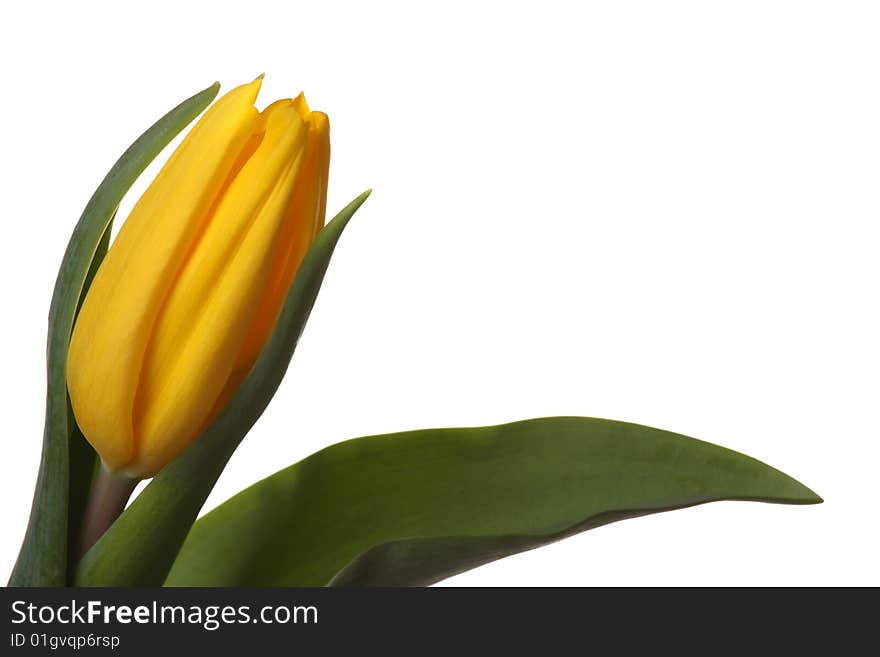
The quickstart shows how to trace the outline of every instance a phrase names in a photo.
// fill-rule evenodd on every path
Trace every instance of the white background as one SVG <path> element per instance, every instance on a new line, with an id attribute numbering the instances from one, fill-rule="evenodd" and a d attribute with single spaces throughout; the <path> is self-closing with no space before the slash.
<path id="1" fill-rule="evenodd" d="M 0 11 L 2 238 L 0 244 L 2 402 L 0 571 L 11 570 L 25 526 L 40 452 L 44 387 L 45 320 L 56 272 L 70 232 L 94 186 L 133 138 L 178 101 L 219 78 L 226 89 L 267 72 L 261 103 L 305 89 L 313 107 L 327 111 L 332 121 L 331 213 L 368 186 L 376 190 L 342 239 L 313 315 L 278 396 L 226 469 L 207 505 L 213 507 L 243 487 L 331 443 L 354 436 L 431 426 L 479 425 L 558 413 L 630 420 L 699 437 L 751 454 L 795 476 L 827 499 L 818 508 L 724 503 L 619 523 L 449 579 L 454 585 L 713 585 L 880 584 L 877 518 L 878 421 L 878 218 L 880 214 L 880 11 L 874 2 L 666 2 L 416 3 L 178 2 L 164 3 L 5 3 Z"/>

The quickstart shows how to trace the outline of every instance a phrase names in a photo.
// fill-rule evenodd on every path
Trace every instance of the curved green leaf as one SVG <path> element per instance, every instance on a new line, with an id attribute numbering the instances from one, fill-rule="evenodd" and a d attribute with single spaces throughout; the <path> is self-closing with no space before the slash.
<path id="1" fill-rule="evenodd" d="M 47 350 L 47 402 L 42 454 L 29 522 L 20 553 L 9 582 L 9 586 L 64 586 L 67 582 L 69 506 L 68 499 L 72 491 L 79 495 L 83 486 L 72 477 L 88 470 L 88 451 L 76 442 L 74 457 L 69 452 L 72 424 L 69 419 L 66 373 L 67 352 L 76 311 L 86 288 L 89 272 L 99 255 L 102 239 L 109 238 L 109 225 L 118 205 L 136 179 L 165 146 L 209 104 L 217 94 L 220 85 L 216 83 L 171 110 L 138 138 L 115 163 L 89 201 L 74 230 L 64 255 L 57 279 L 50 308 Z M 72 458 L 76 465 L 71 469 Z"/>
<path id="2" fill-rule="evenodd" d="M 813 492 L 783 473 L 752 458 L 712 444 L 665 431 L 628 423 L 589 418 L 557 417 L 482 428 L 436 429 L 362 438 L 333 445 L 249 487 L 196 522 L 165 584 L 171 586 L 426 585 L 482 564 L 615 520 L 727 499 L 806 504 L 822 501 Z"/>
<path id="3" fill-rule="evenodd" d="M 235 449 L 265 409 L 282 380 L 318 293 L 335 246 L 348 222 L 371 192 L 367 191 L 346 206 L 319 234 L 300 266 L 270 338 L 248 376 L 219 416 L 188 449 L 159 473 L 82 559 L 77 567 L 76 584 L 83 586 L 157 586 L 162 584 L 192 524 L 219 476 Z"/>
<path id="4" fill-rule="evenodd" d="M 72 407 L 68 402 L 69 452 L 68 534 L 68 545 L 76 545 L 93 480 L 98 468 L 99 460 L 97 454 L 81 432 L 75 420 Z M 97 246 L 95 254 L 86 277 L 74 317 L 74 323 L 93 279 L 109 248 L 113 222 L 116 214 L 115 210 Z M 73 572 L 76 559 L 76 550 L 68 550 L 68 572 Z"/>

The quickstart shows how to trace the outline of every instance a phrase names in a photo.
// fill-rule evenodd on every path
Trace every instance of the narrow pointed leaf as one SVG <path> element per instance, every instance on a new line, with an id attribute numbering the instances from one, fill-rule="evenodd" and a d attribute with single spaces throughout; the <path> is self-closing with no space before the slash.
<path id="1" fill-rule="evenodd" d="M 93 479 L 98 465 L 99 459 L 95 451 L 87 441 L 76 423 L 70 403 L 68 403 L 69 453 L 68 535 L 68 545 L 75 545 L 80 532 L 83 514 L 85 510 Z M 108 250 L 112 231 L 114 213 L 99 242 L 84 283 L 74 318 L 75 322 L 86 294 Z M 75 565 L 74 550 L 68 550 L 68 571 L 72 572 Z"/>
<path id="2" fill-rule="evenodd" d="M 821 502 L 813 492 L 782 472 L 749 457 L 715 445 L 665 431 L 627 423 L 589 418 L 560 417 L 531 420 L 492 427 L 427 430 L 362 438 L 336 444 L 244 490 L 196 522 L 173 567 L 165 585 L 200 586 L 426 585 L 482 564 L 616 520 L 726 499 L 802 504 Z"/>
<path id="3" fill-rule="evenodd" d="M 69 414 L 66 380 L 66 363 L 68 347 L 76 311 L 87 286 L 87 278 L 105 237 L 109 239 L 108 227 L 119 204 L 136 179 L 165 146 L 208 105 L 218 92 L 219 85 L 215 84 L 178 105 L 153 125 L 133 143 L 113 166 L 89 201 L 73 232 L 60 267 L 50 308 L 47 350 L 47 402 L 42 454 L 29 522 L 20 552 L 9 582 L 10 586 L 62 586 L 67 584 L 69 509 L 69 496 L 72 490 L 81 491 L 82 485 L 71 478 L 87 470 L 88 453 L 76 445 L 75 468 L 71 468 L 70 442 L 72 427 Z"/>
<path id="4" fill-rule="evenodd" d="M 162 584 L 192 524 L 219 476 L 235 449 L 265 409 L 282 380 L 318 293 L 335 246 L 348 222 L 370 193 L 365 192 L 346 207 L 319 233 L 297 273 L 270 338 L 248 376 L 219 416 L 188 449 L 160 472 L 83 558 L 77 567 L 76 584 L 84 586 L 158 586 Z"/>

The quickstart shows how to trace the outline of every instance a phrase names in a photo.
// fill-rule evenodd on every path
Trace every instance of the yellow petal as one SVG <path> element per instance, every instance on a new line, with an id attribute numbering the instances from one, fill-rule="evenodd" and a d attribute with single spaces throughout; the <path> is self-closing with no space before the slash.
<path id="1" fill-rule="evenodd" d="M 134 412 L 136 451 L 135 461 L 125 469 L 138 476 L 153 474 L 197 437 L 226 382 L 267 284 L 271 259 L 296 174 L 296 164 L 305 139 L 305 128 L 298 114 L 288 103 L 262 115 L 261 127 L 265 132 L 254 152 L 228 186 L 172 288 L 159 317 L 145 359 Z"/>
<path id="2" fill-rule="evenodd" d="M 132 412 L 143 357 L 159 309 L 195 237 L 201 232 L 205 218 L 230 173 L 258 115 L 253 105 L 260 86 L 259 80 L 234 89 L 217 101 L 194 127 L 135 206 L 99 270 L 86 297 L 73 332 L 68 359 L 68 384 L 75 416 L 82 431 L 111 469 L 124 468 L 132 458 L 134 447 Z"/>
<path id="3" fill-rule="evenodd" d="M 301 93 L 291 101 L 303 120 L 308 122 L 310 110 L 303 93 Z"/>
<path id="4" fill-rule="evenodd" d="M 214 412 L 218 412 L 231 396 L 247 375 L 269 337 L 296 273 L 317 232 L 324 226 L 330 154 L 329 121 L 326 115 L 320 112 L 311 112 L 307 119 L 308 133 L 301 167 L 278 239 L 278 251 L 272 262 L 266 293 L 255 315 L 247 337 L 238 356 L 225 390 Z"/>

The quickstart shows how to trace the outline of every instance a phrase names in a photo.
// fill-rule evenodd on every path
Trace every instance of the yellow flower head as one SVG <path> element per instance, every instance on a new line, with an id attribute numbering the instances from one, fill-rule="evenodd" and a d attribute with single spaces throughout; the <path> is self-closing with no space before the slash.
<path id="1" fill-rule="evenodd" d="M 225 405 L 249 371 L 268 338 L 301 259 L 324 224 L 329 160 L 329 123 L 325 113 L 310 111 L 303 96 L 277 101 L 260 113 L 253 107 L 261 84 L 260 78 L 223 95 L 196 124 L 131 211 L 91 284 L 74 327 L 68 358 L 67 380 L 74 414 L 83 433 L 109 468 L 137 477 L 151 477 L 189 445 Z"/>

